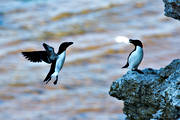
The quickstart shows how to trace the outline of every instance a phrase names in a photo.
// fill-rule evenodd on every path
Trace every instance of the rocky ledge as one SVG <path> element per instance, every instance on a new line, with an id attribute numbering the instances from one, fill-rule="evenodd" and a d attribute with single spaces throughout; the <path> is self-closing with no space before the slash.
<path id="1" fill-rule="evenodd" d="M 170 17 L 180 20 L 180 0 L 163 0 L 163 1 L 165 4 L 165 9 L 164 12 L 165 10 L 165 15 L 169 17 Z"/>
<path id="2" fill-rule="evenodd" d="M 180 120 L 180 59 L 175 59 L 177 60 L 173 60 L 167 67 L 156 70 L 149 68 L 143 70 L 144 74 L 139 74 L 138 72 L 134 71 L 130 71 L 114 82 L 113 82 L 109 92 L 110 95 L 117 98 L 117 99 L 125 101 L 124 102 L 124 107 L 123 112 L 127 115 L 127 119 L 134 120 L 175 120 L 179 118 Z"/>

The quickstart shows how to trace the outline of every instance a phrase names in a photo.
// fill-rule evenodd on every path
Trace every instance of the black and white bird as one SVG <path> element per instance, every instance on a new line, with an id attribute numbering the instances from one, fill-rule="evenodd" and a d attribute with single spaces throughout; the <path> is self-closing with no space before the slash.
<path id="1" fill-rule="evenodd" d="M 22 52 L 22 53 L 25 58 L 32 62 L 41 62 L 43 61 L 49 64 L 51 64 L 51 67 L 49 72 L 44 80 L 45 83 L 46 81 L 46 84 L 50 81 L 52 77 L 56 77 L 56 80 L 53 82 L 56 86 L 58 79 L 58 74 L 62 68 L 65 61 L 66 54 L 66 50 L 69 46 L 73 44 L 73 42 L 63 42 L 59 47 L 59 49 L 57 53 L 54 52 L 54 48 L 50 46 L 45 43 L 43 43 L 43 47 L 46 49 L 43 51 L 38 51 Z"/>
<path id="2" fill-rule="evenodd" d="M 133 71 L 136 71 L 142 74 L 144 73 L 142 71 L 138 69 L 138 67 L 141 62 L 143 58 L 143 45 L 141 41 L 139 40 L 127 39 L 124 37 L 120 37 L 118 38 L 117 36 L 116 41 L 119 42 L 124 42 L 128 43 L 128 42 L 134 45 L 135 47 L 133 51 L 129 54 L 126 65 L 121 68 L 127 68 Z M 125 39 L 124 40 L 124 41 L 121 40 Z"/>

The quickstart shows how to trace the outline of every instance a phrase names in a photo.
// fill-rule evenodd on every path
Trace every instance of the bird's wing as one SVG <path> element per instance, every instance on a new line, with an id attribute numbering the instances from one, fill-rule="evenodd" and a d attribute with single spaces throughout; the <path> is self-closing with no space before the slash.
<path id="1" fill-rule="evenodd" d="M 49 57 L 47 52 L 45 51 L 32 51 L 30 52 L 22 52 L 23 56 L 27 59 L 32 62 L 42 62 L 43 61 L 47 63 L 51 63 L 50 57 Z"/>
<path id="2" fill-rule="evenodd" d="M 45 43 L 43 43 L 43 46 L 48 53 L 50 54 L 54 54 L 54 48 L 49 45 Z"/>
<path id="3" fill-rule="evenodd" d="M 54 48 L 45 43 L 43 43 L 43 47 L 44 47 L 51 61 L 51 62 L 57 59 L 58 55 L 54 52 Z"/>
<path id="4" fill-rule="evenodd" d="M 135 48 L 129 55 L 127 59 L 127 61 L 126 65 L 125 65 L 121 68 L 127 68 L 129 65 L 129 58 L 132 53 L 136 50 L 136 46 Z"/>

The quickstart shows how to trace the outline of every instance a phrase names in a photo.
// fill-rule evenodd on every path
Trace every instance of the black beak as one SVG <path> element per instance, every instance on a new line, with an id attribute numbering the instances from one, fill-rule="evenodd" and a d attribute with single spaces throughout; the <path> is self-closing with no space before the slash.
<path id="1" fill-rule="evenodd" d="M 69 44 L 69 46 L 73 44 L 73 42 L 68 42 Z"/>
<path id="2" fill-rule="evenodd" d="M 71 46 L 73 43 L 74 42 L 67 42 L 67 47 Z"/>
<path id="3" fill-rule="evenodd" d="M 129 39 L 129 42 L 132 43 L 133 43 L 134 40 L 133 39 Z"/>

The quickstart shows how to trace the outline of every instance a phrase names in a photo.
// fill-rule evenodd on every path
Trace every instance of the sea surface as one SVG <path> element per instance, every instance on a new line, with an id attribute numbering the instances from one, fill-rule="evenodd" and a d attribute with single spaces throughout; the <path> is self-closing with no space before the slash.
<path id="1" fill-rule="evenodd" d="M 153 68 L 158 69 L 165 66 L 170 63 L 173 59 L 180 58 L 180 22 L 174 19 L 164 16 L 164 5 L 162 0 L 98 0 L 0 0 L 0 120 L 124 120 L 125 116 L 123 113 L 123 102 L 112 97 L 108 93 L 112 82 L 120 77 L 128 71 L 120 68 L 126 64 L 128 53 L 135 49 L 133 45 L 120 44 L 115 42 L 114 38 L 119 35 L 126 36 L 133 39 L 139 39 L 143 42 L 144 48 L 144 59 L 139 67 L 140 69 L 149 68 Z M 22 51 L 43 50 L 42 43 L 46 43 L 54 47 L 56 52 L 60 44 L 65 41 L 74 41 L 73 45 L 67 49 L 66 61 L 62 70 L 59 74 L 59 78 L 58 85 L 54 86 L 53 83 L 54 79 L 47 85 L 42 82 L 49 71 L 50 65 L 43 63 L 32 63 L 26 60 L 21 54 Z"/>

